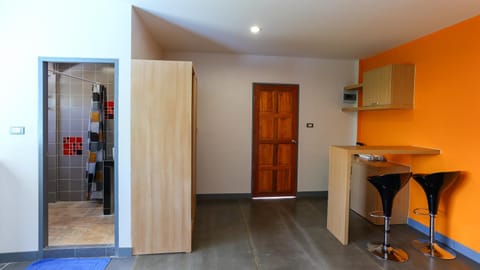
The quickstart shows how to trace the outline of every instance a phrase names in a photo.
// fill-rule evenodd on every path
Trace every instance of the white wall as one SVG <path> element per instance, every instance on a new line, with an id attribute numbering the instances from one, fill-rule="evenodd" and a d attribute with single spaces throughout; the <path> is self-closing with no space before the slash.
<path id="1" fill-rule="evenodd" d="M 15 0 L 17 1 L 0 1 L 0 58 L 2 62 L 0 69 L 0 99 L 2 103 L 0 109 L 0 253 L 38 251 L 38 193 L 39 169 L 38 165 L 39 119 L 38 112 L 39 94 L 38 57 L 93 58 L 110 58 L 119 59 L 119 94 L 117 107 L 119 115 L 119 155 L 116 160 L 119 168 L 120 226 L 120 247 L 131 247 L 130 230 L 130 53 L 131 5 L 125 1 L 108 0 L 102 1 L 91 0 L 77 1 L 49 0 L 39 1 Z M 26 135 L 9 135 L 9 126 L 25 126 Z"/>
<path id="2" fill-rule="evenodd" d="M 0 1 L 0 57 L 3 63 L 0 68 L 0 152 L 0 253 L 38 251 L 38 186 L 39 176 L 38 143 L 40 139 L 38 110 L 39 96 L 38 57 L 87 58 L 111 58 L 119 60 L 119 93 L 117 106 L 118 114 L 118 155 L 116 159 L 119 181 L 119 223 L 120 247 L 131 247 L 130 192 L 130 75 L 131 41 L 131 1 L 106 0 L 102 1 L 89 0 L 79 1 L 49 0 L 18 0 L 14 1 Z M 250 192 L 251 104 L 252 82 L 267 82 L 300 83 L 299 191 L 326 190 L 327 176 L 327 150 L 329 144 L 345 144 L 353 142 L 353 114 L 341 113 L 340 108 L 342 86 L 355 80 L 352 61 L 318 60 L 311 59 L 247 56 L 196 54 L 183 54 L 182 58 L 193 58 L 199 77 L 199 193 L 227 193 Z M 8 135 L 10 126 L 24 126 L 27 134 L 19 136 Z M 306 120 L 314 122 L 316 127 L 310 130 L 304 128 Z"/>
<path id="3" fill-rule="evenodd" d="M 252 100 L 252 82 L 291 83 L 300 85 L 298 184 L 298 191 L 326 191 L 328 182 L 328 146 L 334 144 L 353 144 L 355 140 L 355 113 L 341 113 L 342 88 L 346 85 L 356 81 L 355 60 L 328 60 L 300 58 L 242 55 L 164 52 L 164 59 L 193 61 L 198 77 L 198 152 L 197 160 L 198 176 L 197 192 L 201 194 L 216 193 L 251 193 Z M 312 130 L 305 127 L 306 122 L 313 122 L 315 126 Z"/>
<path id="4" fill-rule="evenodd" d="M 162 50 L 160 46 L 156 42 L 152 36 L 151 32 L 146 28 L 144 23 L 141 18 L 137 13 L 136 9 L 132 7 L 132 31 L 131 29 L 132 41 L 131 49 L 132 51 L 132 59 L 161 59 L 162 55 Z"/>

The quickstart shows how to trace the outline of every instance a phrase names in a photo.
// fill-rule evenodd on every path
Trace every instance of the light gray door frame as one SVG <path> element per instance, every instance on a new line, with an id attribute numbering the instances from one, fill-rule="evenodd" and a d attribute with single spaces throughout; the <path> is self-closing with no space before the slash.
<path id="1" fill-rule="evenodd" d="M 38 63 L 39 77 L 39 140 L 39 196 L 39 229 L 38 227 L 39 239 L 38 244 L 39 251 L 38 255 L 42 259 L 44 250 L 48 244 L 48 204 L 47 171 L 47 145 L 48 132 L 47 128 L 48 114 L 48 62 L 59 63 L 102 63 L 114 65 L 114 103 L 116 107 L 114 111 L 114 157 L 116 157 L 119 150 L 118 139 L 118 112 L 119 64 L 118 59 L 81 58 L 66 58 L 44 57 L 39 57 Z M 114 242 L 115 256 L 119 256 L 119 221 L 118 186 L 118 167 L 115 163 L 114 170 L 114 235 Z M 93 250 L 97 247 L 92 246 Z"/>

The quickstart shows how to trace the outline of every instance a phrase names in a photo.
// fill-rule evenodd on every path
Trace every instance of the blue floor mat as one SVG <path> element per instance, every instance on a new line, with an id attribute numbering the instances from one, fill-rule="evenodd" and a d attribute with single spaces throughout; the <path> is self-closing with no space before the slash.
<path id="1" fill-rule="evenodd" d="M 109 263 L 111 258 L 52 258 L 50 259 L 42 259 L 34 262 L 25 270 L 104 270 Z"/>

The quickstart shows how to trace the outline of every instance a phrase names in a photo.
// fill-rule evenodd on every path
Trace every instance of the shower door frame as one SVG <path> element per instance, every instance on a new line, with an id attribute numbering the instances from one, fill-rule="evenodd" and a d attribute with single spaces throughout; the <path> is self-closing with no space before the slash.
<path id="1" fill-rule="evenodd" d="M 114 103 L 116 107 L 114 110 L 114 151 L 113 156 L 118 158 L 118 105 L 119 59 L 89 58 L 67 58 L 45 57 L 38 57 L 39 83 L 39 188 L 39 226 L 38 230 L 39 236 L 38 240 L 40 258 L 44 257 L 44 251 L 48 246 L 48 204 L 47 167 L 48 131 L 47 127 L 48 119 L 48 62 L 61 63 L 75 63 L 84 64 L 88 63 L 101 64 L 113 64 L 114 68 Z M 119 215 L 118 192 L 118 166 L 114 166 L 114 218 L 114 254 L 108 254 L 107 250 L 104 255 L 108 256 L 112 255 L 116 256 L 120 256 L 119 243 Z M 109 245 L 83 245 L 75 247 L 81 248 L 84 254 L 88 254 L 88 249 L 91 248 L 91 252 L 98 254 L 98 249 L 104 247 L 109 248 Z M 70 245 L 64 249 L 55 247 L 56 254 L 66 254 L 63 256 L 73 256 L 68 252 L 72 252 L 78 254 Z"/>

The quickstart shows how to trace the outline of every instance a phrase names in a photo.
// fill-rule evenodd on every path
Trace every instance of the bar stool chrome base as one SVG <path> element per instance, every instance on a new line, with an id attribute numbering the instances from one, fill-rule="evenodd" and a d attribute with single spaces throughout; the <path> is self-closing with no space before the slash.
<path id="1" fill-rule="evenodd" d="M 421 252 L 426 256 L 442 259 L 447 260 L 451 260 L 456 258 L 456 253 L 451 249 L 443 245 L 441 245 L 437 243 L 430 244 L 429 240 L 423 239 L 419 239 L 421 240 L 414 240 L 412 243 L 415 248 Z"/>
<path id="2" fill-rule="evenodd" d="M 431 174 L 417 174 L 413 175 L 414 180 L 421 186 L 424 191 L 427 198 L 430 225 L 429 230 L 429 239 L 415 240 L 412 243 L 414 247 L 426 256 L 447 260 L 455 259 L 456 255 L 454 251 L 447 247 L 439 244 L 435 241 L 435 221 L 438 209 L 439 201 L 441 195 L 443 191 L 453 184 L 461 173 L 458 171 L 451 171 L 449 172 L 439 172 Z M 419 214 L 416 208 L 413 213 Z"/>
<path id="3" fill-rule="evenodd" d="M 398 262 L 406 262 L 408 259 L 408 254 L 403 250 L 398 248 L 394 248 L 390 246 L 386 247 L 383 243 L 368 243 L 367 245 L 368 251 L 374 255 L 376 257 L 383 260 L 388 260 Z"/>

